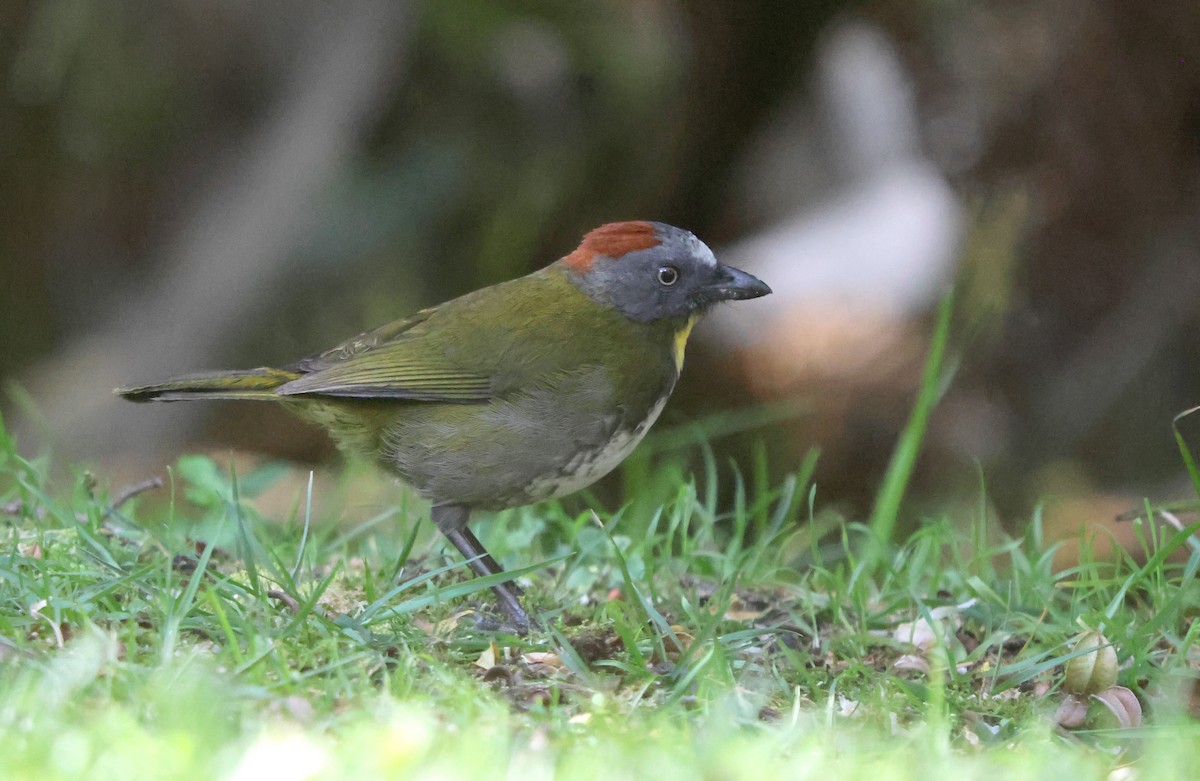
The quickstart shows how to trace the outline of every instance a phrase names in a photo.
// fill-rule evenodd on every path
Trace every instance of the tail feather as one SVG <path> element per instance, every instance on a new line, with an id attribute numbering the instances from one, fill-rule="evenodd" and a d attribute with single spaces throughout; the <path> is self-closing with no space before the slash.
<path id="1" fill-rule="evenodd" d="M 298 373 L 270 368 L 208 372 L 184 375 L 154 384 L 118 388 L 113 392 L 124 399 L 137 402 L 152 401 L 175 401 L 199 399 L 268 400 L 283 398 L 275 393 L 276 388 L 299 377 Z"/>

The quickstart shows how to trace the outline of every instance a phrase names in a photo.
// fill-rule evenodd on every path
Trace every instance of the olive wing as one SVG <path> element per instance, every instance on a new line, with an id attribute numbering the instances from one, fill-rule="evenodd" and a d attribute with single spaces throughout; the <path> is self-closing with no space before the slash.
<path id="1" fill-rule="evenodd" d="M 486 401 L 492 397 L 492 380 L 486 371 L 470 370 L 449 358 L 445 347 L 451 335 L 439 331 L 436 326 L 438 308 L 431 308 L 357 336 L 329 350 L 302 360 L 293 368 L 302 376 L 279 387 L 275 392 L 281 395 L 319 395 L 352 398 L 384 398 L 465 403 Z"/>

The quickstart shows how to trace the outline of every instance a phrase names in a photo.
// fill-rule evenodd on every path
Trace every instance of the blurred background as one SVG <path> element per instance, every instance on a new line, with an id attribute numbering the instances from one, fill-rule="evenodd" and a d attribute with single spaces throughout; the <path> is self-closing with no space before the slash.
<path id="1" fill-rule="evenodd" d="M 820 447 L 818 502 L 863 517 L 913 401 L 936 302 L 958 280 L 954 379 L 935 414 L 914 487 L 916 504 L 976 517 L 981 507 L 1015 530 L 1041 501 L 1064 528 L 1108 520 L 1143 497 L 1188 496 L 1170 419 L 1200 398 L 1200 9 L 1193 0 L 842 1 L 690 0 L 375 2 L 35 2 L 8 0 L 0 8 L 0 409 L 27 453 L 53 452 L 117 481 L 141 478 L 188 450 L 255 452 L 311 465 L 335 458 L 323 435 L 262 404 L 134 405 L 115 401 L 112 387 L 196 369 L 282 364 L 415 309 L 537 268 L 567 253 L 590 227 L 616 219 L 657 219 L 692 229 L 726 261 L 764 277 L 776 295 L 718 312 L 694 337 L 683 382 L 659 429 L 711 418 L 718 410 L 755 410 L 712 441 L 720 458 L 744 459 L 763 440 L 776 476 L 794 469 L 811 446 Z"/>

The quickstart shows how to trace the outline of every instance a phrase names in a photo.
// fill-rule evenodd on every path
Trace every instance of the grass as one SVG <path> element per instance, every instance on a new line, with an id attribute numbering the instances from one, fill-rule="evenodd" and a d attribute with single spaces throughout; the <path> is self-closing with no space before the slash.
<path id="1" fill-rule="evenodd" d="M 560 504 L 504 513 L 481 525 L 484 537 L 507 564 L 530 565 L 522 580 L 548 627 L 521 639 L 478 629 L 471 610 L 488 605 L 488 596 L 431 534 L 391 516 L 346 531 L 305 516 L 308 486 L 297 486 L 300 510 L 290 524 L 260 519 L 246 497 L 280 476 L 270 466 L 237 480 L 203 458 L 181 461 L 165 502 L 143 497 L 116 508 L 84 478 L 59 496 L 6 439 L 0 452 L 0 503 L 10 512 L 0 542 L 0 711 L 6 778 L 253 778 L 495 777 L 503 773 L 565 777 L 806 778 L 834 773 L 851 778 L 1040 778 L 1065 773 L 1097 778 L 1126 765 L 1155 778 L 1190 777 L 1200 735 L 1185 713 L 1195 671 L 1196 551 L 1183 564 L 1168 563 L 1170 551 L 1188 550 L 1191 529 L 1163 536 L 1146 524 L 1147 561 L 1088 562 L 1055 574 L 1034 522 L 1027 536 L 992 547 L 964 543 L 946 519 L 930 519 L 907 543 L 887 545 L 879 575 L 851 583 L 870 528 L 845 524 L 842 545 L 821 547 L 810 529 L 822 526 L 805 472 L 759 494 L 740 487 L 730 512 L 686 482 L 639 524 L 621 514 L 570 513 Z M 1115 730 L 1095 714 L 1089 729 L 1067 732 L 1053 724 L 1072 639 L 1084 626 L 1104 631 L 1121 659 L 1119 679 L 1145 702 L 1151 726 Z M 896 638 L 898 627 L 923 620 L 935 639 L 921 651 Z"/>
<path id="2" fill-rule="evenodd" d="M 270 463 L 240 476 L 201 456 L 181 459 L 164 487 L 122 503 L 111 499 L 84 473 L 69 486 L 48 485 L 47 464 L 24 459 L 0 426 L 0 759 L 4 778 L 568 778 L 873 779 L 1192 778 L 1200 755 L 1200 729 L 1188 714 L 1196 684 L 1200 553 L 1191 533 L 1138 520 L 1144 551 L 1107 563 L 1085 559 L 1068 571 L 1055 573 L 1035 515 L 1023 537 L 996 542 L 983 513 L 964 535 L 961 519 L 930 517 L 903 543 L 893 539 L 896 518 L 923 427 L 943 380 L 935 350 L 914 416 L 869 523 L 857 524 L 822 511 L 812 481 L 815 453 L 780 485 L 769 485 L 762 461 L 720 497 L 711 454 L 699 481 L 638 466 L 624 509 L 602 513 L 594 501 L 542 505 L 480 519 L 479 535 L 520 580 L 545 626 L 522 638 L 479 628 L 490 603 L 486 581 L 473 580 L 431 531 L 426 509 L 413 502 L 349 527 L 313 513 L 313 482 L 295 483 L 296 511 L 290 518 L 261 518 L 254 497 L 289 478 Z M 1146 723 L 1123 728 L 1090 689 L 1081 696 L 1088 715 L 1071 731 L 1056 723 L 1056 712 L 1069 695 L 1065 669 L 1101 657 L 1072 643 L 1085 628 L 1102 632 L 1117 661 L 1110 673 L 1141 702 Z"/>

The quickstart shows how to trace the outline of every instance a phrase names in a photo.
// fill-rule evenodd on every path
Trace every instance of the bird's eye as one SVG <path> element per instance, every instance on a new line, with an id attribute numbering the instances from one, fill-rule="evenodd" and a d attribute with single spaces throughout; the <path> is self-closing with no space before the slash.
<path id="1" fill-rule="evenodd" d="M 657 279 L 660 284 L 664 286 L 672 286 L 679 280 L 679 270 L 673 266 L 665 265 L 658 268 L 657 273 Z"/>

